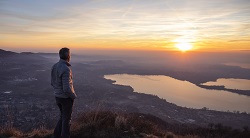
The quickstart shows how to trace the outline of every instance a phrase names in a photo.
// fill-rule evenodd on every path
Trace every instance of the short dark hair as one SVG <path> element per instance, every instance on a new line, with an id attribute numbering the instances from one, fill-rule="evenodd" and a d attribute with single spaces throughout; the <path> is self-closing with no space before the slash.
<path id="1" fill-rule="evenodd" d="M 67 60 L 70 53 L 70 49 L 65 47 L 66 48 L 61 48 L 59 52 L 60 59 Z"/>

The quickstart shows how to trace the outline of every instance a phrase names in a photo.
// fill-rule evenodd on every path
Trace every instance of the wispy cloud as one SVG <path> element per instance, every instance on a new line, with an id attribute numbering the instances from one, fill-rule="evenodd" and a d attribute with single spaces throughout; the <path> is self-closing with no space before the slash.
<path id="1" fill-rule="evenodd" d="M 37 39 L 41 38 L 43 42 L 47 39 L 55 39 L 64 42 L 67 40 L 72 44 L 76 43 L 84 45 L 86 41 L 94 40 L 95 45 L 102 45 L 102 41 L 96 40 L 110 40 L 110 44 L 113 42 L 126 40 L 129 42 L 128 47 L 132 45 L 133 41 L 138 44 L 142 44 L 142 48 L 147 43 L 153 47 L 156 45 L 162 46 L 161 42 L 167 45 L 177 39 L 187 39 L 192 43 L 204 41 L 202 44 L 207 43 L 206 46 L 212 48 L 215 41 L 220 40 L 226 43 L 236 43 L 241 42 L 248 43 L 250 36 L 250 1 L 246 0 L 223 0 L 217 1 L 183 0 L 172 0 L 168 1 L 162 0 L 153 1 L 155 0 L 137 1 L 129 0 L 125 1 L 121 0 L 89 0 L 79 1 L 81 0 L 68 1 L 64 0 L 60 1 L 53 1 L 47 0 L 39 1 L 25 0 L 21 1 L 15 0 L 10 1 L 1 1 L 0 8 L 0 33 L 2 37 L 0 37 L 0 44 L 8 44 L 13 45 L 18 43 L 10 39 L 19 38 L 25 39 L 24 36 L 29 36 L 29 39 Z M 249 48 L 246 44 L 241 47 Z"/>

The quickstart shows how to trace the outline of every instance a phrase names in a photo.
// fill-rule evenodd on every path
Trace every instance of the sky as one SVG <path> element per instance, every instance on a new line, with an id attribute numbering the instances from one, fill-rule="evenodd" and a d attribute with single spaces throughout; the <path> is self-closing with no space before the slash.
<path id="1" fill-rule="evenodd" d="M 17 50 L 42 51 L 54 51 L 61 47 L 69 47 L 75 49 L 94 49 L 149 50 L 177 50 L 176 45 L 188 44 L 192 46 L 192 50 L 201 51 L 238 50 L 250 50 L 250 0 L 145 0 L 0 0 L 0 48 L 4 49 Z"/>

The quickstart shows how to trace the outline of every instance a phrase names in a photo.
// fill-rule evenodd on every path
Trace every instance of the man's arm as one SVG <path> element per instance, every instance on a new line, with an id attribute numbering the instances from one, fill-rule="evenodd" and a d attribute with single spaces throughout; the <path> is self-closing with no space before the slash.
<path id="1" fill-rule="evenodd" d="M 54 75 L 55 77 L 54 72 L 54 66 L 52 66 L 51 71 L 51 86 L 55 86 L 53 85 L 54 83 Z"/>
<path id="2" fill-rule="evenodd" d="M 71 99 L 75 99 L 76 98 L 76 94 L 75 94 L 73 86 L 70 86 L 73 84 L 70 84 L 72 80 L 71 81 L 70 70 L 71 69 L 67 68 L 62 75 L 62 78 L 63 90 Z"/>

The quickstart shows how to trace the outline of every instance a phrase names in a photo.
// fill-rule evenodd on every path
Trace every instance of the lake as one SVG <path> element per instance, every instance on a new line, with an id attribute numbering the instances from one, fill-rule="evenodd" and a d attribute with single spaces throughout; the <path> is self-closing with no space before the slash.
<path id="1" fill-rule="evenodd" d="M 242 79 L 234 79 L 232 78 L 228 79 L 220 78 L 222 79 L 218 79 L 214 82 L 212 81 L 204 83 L 201 85 L 214 86 L 225 86 L 225 88 L 231 89 L 246 90 L 250 90 L 250 80 Z"/>
<path id="2" fill-rule="evenodd" d="M 226 91 L 218 90 L 210 90 L 199 87 L 187 81 L 183 81 L 172 78 L 167 76 L 161 75 L 140 75 L 118 74 L 112 75 L 105 75 L 104 78 L 116 81 L 114 84 L 130 86 L 134 89 L 135 92 L 150 94 L 157 95 L 158 97 L 166 99 L 169 102 L 184 107 L 202 109 L 200 108 L 206 107 L 213 110 L 222 111 L 237 111 L 250 113 L 250 97 L 248 96 L 241 95 Z"/>

